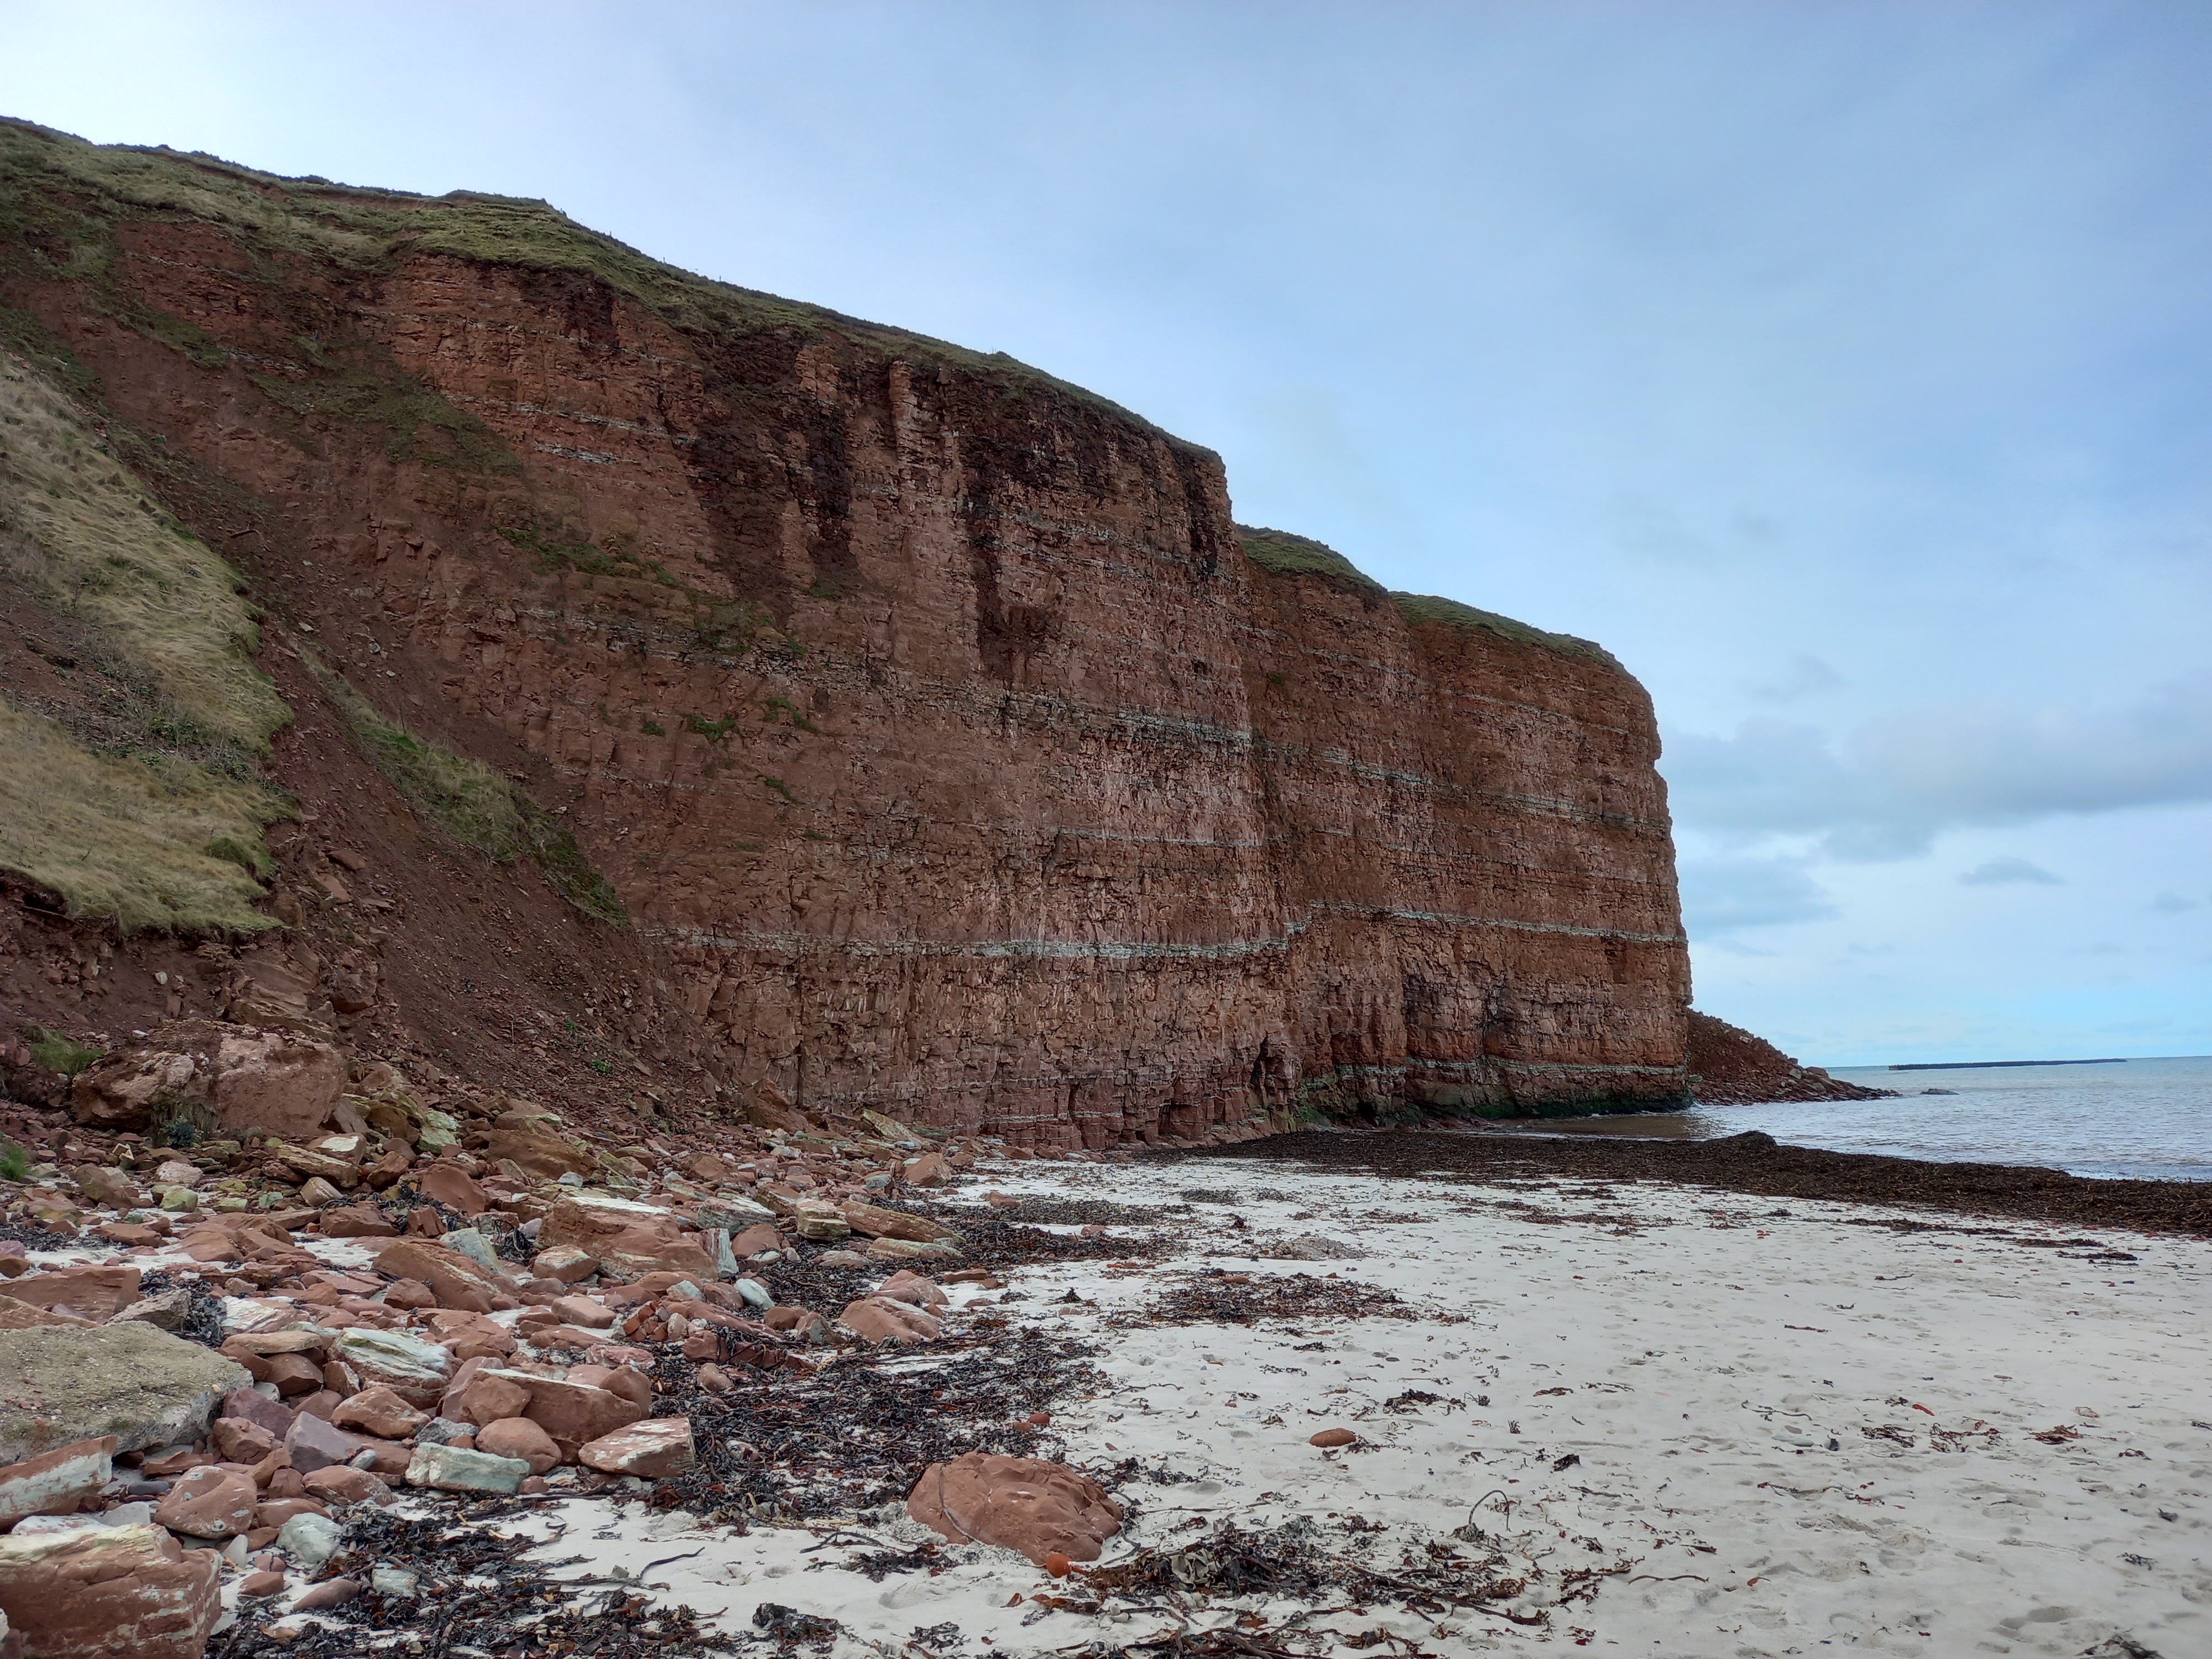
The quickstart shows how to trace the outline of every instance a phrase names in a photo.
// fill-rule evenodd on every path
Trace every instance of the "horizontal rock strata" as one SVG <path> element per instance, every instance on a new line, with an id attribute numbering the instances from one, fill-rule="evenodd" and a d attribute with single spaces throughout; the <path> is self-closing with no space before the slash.
<path id="1" fill-rule="evenodd" d="M 255 506 L 270 580 L 309 592 L 324 665 L 386 717 L 514 767 L 665 957 L 726 1083 L 769 1082 L 810 1113 L 870 1109 L 1041 1146 L 1102 1147 L 1328 1109 L 1539 1111 L 1670 1102 L 1681 1097 L 1687 975 L 1652 710 L 1639 684 L 1601 650 L 1449 606 L 1407 605 L 1349 572 L 1248 556 L 1218 457 L 1022 366 L 685 276 L 586 232 L 538 204 L 362 192 L 143 153 L 100 151 L 14 127 L 19 211 L 37 230 L 7 292 L 99 375 L 110 405 Z M 101 247 L 98 293 L 63 251 Z"/>

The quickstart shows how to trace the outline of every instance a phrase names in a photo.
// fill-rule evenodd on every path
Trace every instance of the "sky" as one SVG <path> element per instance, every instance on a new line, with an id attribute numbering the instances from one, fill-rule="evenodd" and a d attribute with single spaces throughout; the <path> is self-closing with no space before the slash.
<path id="1" fill-rule="evenodd" d="M 0 111 L 102 141 L 171 144 L 276 171 L 438 193 L 459 187 L 545 198 L 582 222 L 690 270 L 1014 356 L 1096 390 L 1224 456 L 1238 518 L 1323 538 L 1390 586 L 1443 594 L 1607 644 L 1651 690 L 1663 732 L 1699 1005 L 1818 1064 L 2212 1052 L 2212 9 L 2193 0 L 1819 0 L 1305 4 L 1294 0 L 979 3 L 254 5 L 0 3 Z"/>

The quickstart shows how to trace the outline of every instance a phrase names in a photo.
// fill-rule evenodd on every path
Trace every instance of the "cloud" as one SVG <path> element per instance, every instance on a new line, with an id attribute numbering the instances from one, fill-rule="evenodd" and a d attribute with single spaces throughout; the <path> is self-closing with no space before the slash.
<path id="1" fill-rule="evenodd" d="M 1959 877 L 1961 884 L 1987 886 L 2020 884 L 2063 884 L 2061 878 L 2024 859 L 2014 856 L 2005 856 L 1990 860 Z"/>
<path id="2" fill-rule="evenodd" d="M 2197 902 L 2180 894 L 2169 890 L 2162 890 L 2151 900 L 2148 908 L 2161 914 L 2178 914 L 2198 908 Z"/>
<path id="3" fill-rule="evenodd" d="M 1922 854 L 1943 830 L 1968 826 L 2015 826 L 2050 817 L 2212 800 L 2212 672 L 2157 686 L 2129 703 L 2100 708 L 1956 707 L 1893 716 L 1863 726 L 1838 744 L 1814 726 L 1766 718 L 1745 721 L 1733 736 L 1672 737 L 1663 764 L 1678 821 L 1686 828 L 1742 837 L 1781 834 L 1816 836 L 1827 856 L 1851 861 L 1881 861 Z"/>
<path id="4" fill-rule="evenodd" d="M 1686 932 L 1694 939 L 1716 939 L 1743 928 L 1781 925 L 1832 917 L 1838 913 L 1822 888 L 1797 864 L 1782 860 L 1744 858 L 1685 860 L 1678 872 Z"/>
<path id="5" fill-rule="evenodd" d="M 1764 701 L 1777 702 L 1790 702 L 1840 688 L 1848 683 L 1844 677 L 1821 659 L 1802 652 L 1793 659 L 1788 672 L 1778 680 L 1750 687 L 1753 695 Z"/>

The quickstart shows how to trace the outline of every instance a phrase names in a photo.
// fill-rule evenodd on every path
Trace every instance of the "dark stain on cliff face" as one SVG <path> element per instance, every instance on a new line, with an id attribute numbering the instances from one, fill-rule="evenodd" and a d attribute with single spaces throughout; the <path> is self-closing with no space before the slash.
<path id="1" fill-rule="evenodd" d="M 524 300 L 553 320 L 564 337 L 611 348 L 622 344 L 617 320 L 615 291 L 605 281 L 587 273 L 518 267 L 516 276 Z"/>

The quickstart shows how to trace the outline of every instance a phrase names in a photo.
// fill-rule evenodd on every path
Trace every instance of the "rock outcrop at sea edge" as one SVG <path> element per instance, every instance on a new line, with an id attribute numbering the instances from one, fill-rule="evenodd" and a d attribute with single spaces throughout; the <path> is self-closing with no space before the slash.
<path id="1" fill-rule="evenodd" d="M 433 199 L 267 176 L 202 157 L 94 146 L 6 125 L 4 296 L 26 350 L 9 374 L 133 433 L 172 500 L 191 501 L 191 569 L 240 565 L 290 644 L 263 651 L 312 741 L 269 740 L 302 799 L 337 732 L 375 757 L 423 815 L 532 858 L 585 913 L 635 923 L 659 995 L 682 1012 L 708 1085 L 771 1085 L 807 1112 L 872 1109 L 1048 1148 L 1187 1138 L 1322 1111 L 1554 1111 L 1668 1104 L 1683 1095 L 1687 969 L 1652 711 L 1641 686 L 1601 649 L 1449 602 L 1387 593 L 1325 547 L 1235 525 L 1218 458 L 1095 397 L 1016 363 L 687 276 L 579 228 L 542 204 L 463 194 Z M 373 930 L 345 929 L 352 1004 L 300 969 L 343 1012 L 469 987 L 482 960 L 440 961 L 403 901 L 353 895 L 354 868 L 326 866 L 278 896 L 288 922 L 377 908 Z M 490 762 L 463 789 L 417 751 Z"/>
<path id="2" fill-rule="evenodd" d="M 1689 1014 L 1689 1066 L 1692 1095 L 1698 1103 L 1711 1104 L 1859 1100 L 1893 1097 L 1897 1091 L 1864 1086 L 1834 1078 L 1821 1067 L 1807 1067 L 1770 1043 L 1738 1026 L 1693 1010 Z"/>

